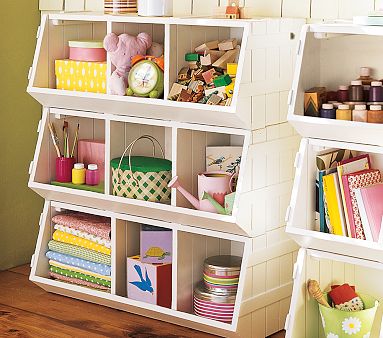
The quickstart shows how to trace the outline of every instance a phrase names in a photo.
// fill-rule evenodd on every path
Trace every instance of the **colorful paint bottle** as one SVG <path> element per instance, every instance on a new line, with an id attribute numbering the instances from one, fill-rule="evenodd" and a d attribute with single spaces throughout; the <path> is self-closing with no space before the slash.
<path id="1" fill-rule="evenodd" d="M 349 101 L 349 86 L 348 86 L 343 85 L 339 86 L 337 93 L 337 101 L 340 102 L 344 102 Z"/>
<path id="2" fill-rule="evenodd" d="M 351 85 L 349 88 L 349 100 L 353 102 L 363 102 L 364 98 L 364 92 L 362 82 L 361 80 L 353 80 L 355 81 L 351 81 Z"/>
<path id="3" fill-rule="evenodd" d="M 97 164 L 90 164 L 89 163 L 88 168 L 86 171 L 86 184 L 89 185 L 94 186 L 99 184 L 100 182 L 100 175 L 99 170 Z"/>
<path id="4" fill-rule="evenodd" d="M 346 105 L 342 104 L 344 105 L 339 105 L 338 109 L 336 111 L 336 119 L 339 120 L 346 120 L 351 121 L 352 119 L 352 113 L 349 105 Z"/>
<path id="5" fill-rule="evenodd" d="M 367 85 L 363 85 L 364 97 L 364 101 L 367 102 L 369 101 L 370 90 L 371 86 Z"/>
<path id="6" fill-rule="evenodd" d="M 328 104 L 322 104 L 322 108 L 320 111 L 320 117 L 322 118 L 335 119 L 336 117 L 336 111 L 334 108 L 333 104 L 326 103 Z"/>
<path id="7" fill-rule="evenodd" d="M 73 170 L 72 168 L 72 183 L 78 185 L 85 184 L 85 182 L 86 170 L 83 163 L 77 163 L 74 166 Z"/>
<path id="8" fill-rule="evenodd" d="M 362 85 L 371 85 L 371 82 L 375 80 L 371 77 L 371 68 L 369 67 L 361 67 L 360 70 L 360 77 L 356 80 L 358 80 L 362 81 Z"/>
<path id="9" fill-rule="evenodd" d="M 372 84 L 371 85 L 369 93 L 369 101 L 372 102 L 382 102 L 383 100 L 383 89 L 382 82 L 378 81 L 374 81 L 370 83 Z"/>
<path id="10" fill-rule="evenodd" d="M 368 111 L 367 110 L 366 105 L 356 105 L 353 111 L 352 112 L 352 119 L 353 121 L 362 122 L 367 122 Z"/>
<path id="11" fill-rule="evenodd" d="M 368 112 L 368 117 L 367 122 L 370 123 L 383 123 L 383 115 L 382 106 L 380 105 L 372 105 L 371 104 L 370 109 Z"/>

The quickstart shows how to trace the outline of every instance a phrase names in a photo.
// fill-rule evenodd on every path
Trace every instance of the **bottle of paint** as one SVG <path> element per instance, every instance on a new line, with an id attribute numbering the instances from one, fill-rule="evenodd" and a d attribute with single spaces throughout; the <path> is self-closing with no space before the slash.
<path id="1" fill-rule="evenodd" d="M 355 81 L 351 81 L 351 85 L 349 88 L 349 100 L 353 102 L 363 102 L 364 98 L 364 92 L 361 80 L 353 80 Z"/>
<path id="2" fill-rule="evenodd" d="M 383 115 L 382 106 L 380 105 L 372 105 L 371 104 L 370 109 L 368 112 L 368 117 L 367 122 L 370 123 L 383 123 Z"/>
<path id="3" fill-rule="evenodd" d="M 100 182 L 100 175 L 99 170 L 97 164 L 90 164 L 89 163 L 88 168 L 86 171 L 86 184 L 89 185 L 94 186 L 99 184 Z"/>
<path id="4" fill-rule="evenodd" d="M 371 85 L 369 93 L 369 101 L 372 102 L 382 102 L 383 100 L 383 89 L 382 82 L 378 81 L 374 81 L 370 83 L 372 84 Z"/>
<path id="5" fill-rule="evenodd" d="M 352 112 L 352 121 L 363 122 L 367 122 L 368 111 L 367 110 L 366 105 L 356 105 L 353 111 Z"/>
<path id="6" fill-rule="evenodd" d="M 85 184 L 86 169 L 85 168 L 83 163 L 77 163 L 74 166 L 73 170 L 72 168 L 72 183 L 78 185 Z"/>
<path id="7" fill-rule="evenodd" d="M 349 87 L 344 85 L 340 85 L 337 92 L 337 101 L 340 102 L 344 102 L 349 101 Z"/>
<path id="8" fill-rule="evenodd" d="M 351 121 L 352 119 L 352 113 L 349 105 L 341 104 L 343 105 L 339 105 L 338 109 L 336 111 L 336 119 L 339 120 L 346 120 Z"/>
<path id="9" fill-rule="evenodd" d="M 356 80 L 358 80 L 362 81 L 362 85 L 371 85 L 371 82 L 375 80 L 371 77 L 371 68 L 369 67 L 361 67 L 360 70 L 360 77 Z"/>
<path id="10" fill-rule="evenodd" d="M 371 86 L 367 85 L 363 85 L 364 97 L 364 101 L 367 102 L 369 101 L 370 90 Z"/>
<path id="11" fill-rule="evenodd" d="M 320 117 L 322 118 L 335 119 L 336 117 L 336 111 L 334 108 L 333 104 L 326 103 L 328 104 L 322 104 L 322 108 L 320 111 Z"/>

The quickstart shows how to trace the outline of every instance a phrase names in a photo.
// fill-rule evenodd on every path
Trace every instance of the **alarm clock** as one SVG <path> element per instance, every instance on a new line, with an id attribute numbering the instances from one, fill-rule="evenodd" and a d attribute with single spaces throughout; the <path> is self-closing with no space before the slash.
<path id="1" fill-rule="evenodd" d="M 148 56 L 138 56 L 132 59 L 132 67 L 129 73 L 128 78 L 128 82 L 129 86 L 127 90 L 127 95 L 132 96 L 158 98 L 163 94 L 164 87 L 163 64 L 164 66 L 163 57 L 159 58 Z"/>

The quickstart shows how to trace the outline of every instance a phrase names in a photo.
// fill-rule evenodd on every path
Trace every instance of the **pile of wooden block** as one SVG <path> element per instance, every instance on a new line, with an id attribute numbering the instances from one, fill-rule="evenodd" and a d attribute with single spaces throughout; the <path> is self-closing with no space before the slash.
<path id="1" fill-rule="evenodd" d="M 189 66 L 184 67 L 179 71 L 177 82 L 173 84 L 170 92 L 168 98 L 170 100 L 182 102 L 190 102 L 214 105 L 230 106 L 234 90 L 235 79 L 237 71 L 237 63 L 235 63 L 239 55 L 240 47 L 237 43 L 237 40 L 233 38 L 219 42 L 218 40 L 207 42 L 195 48 L 194 52 L 185 54 L 185 60 Z"/>

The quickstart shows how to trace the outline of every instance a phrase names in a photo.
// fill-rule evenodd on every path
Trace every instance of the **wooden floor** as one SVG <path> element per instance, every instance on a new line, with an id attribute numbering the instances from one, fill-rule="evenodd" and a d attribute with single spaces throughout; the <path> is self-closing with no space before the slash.
<path id="1" fill-rule="evenodd" d="M 153 338 L 211 338 L 215 336 L 188 329 L 171 324 L 158 321 L 112 309 L 48 293 L 36 286 L 28 280 L 29 266 L 20 267 L 0 272 L 0 337 L 36 337 L 40 338 L 65 337 L 87 338 L 108 337 Z M 280 333 L 273 336 L 273 338 L 283 338 L 284 334 Z"/>

